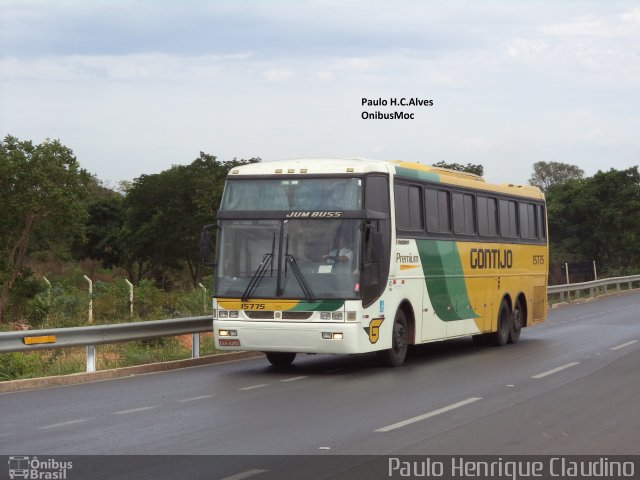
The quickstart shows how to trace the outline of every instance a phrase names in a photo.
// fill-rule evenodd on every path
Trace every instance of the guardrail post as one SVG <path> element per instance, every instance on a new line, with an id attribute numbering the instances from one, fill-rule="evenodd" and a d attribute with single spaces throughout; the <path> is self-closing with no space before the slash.
<path id="1" fill-rule="evenodd" d="M 90 278 L 86 275 L 84 275 L 84 279 L 88 282 L 89 286 L 89 297 L 88 318 L 88 323 L 93 323 L 93 308 L 92 287 L 92 282 Z"/>
<path id="2" fill-rule="evenodd" d="M 203 289 L 203 303 L 204 313 L 207 313 L 207 291 L 205 286 L 201 283 L 198 283 L 199 287 Z"/>
<path id="3" fill-rule="evenodd" d="M 561 292 L 559 293 L 560 303 L 564 303 L 564 292 Z"/>
<path id="4" fill-rule="evenodd" d="M 95 372 L 96 370 L 95 365 L 96 361 L 95 356 L 95 346 L 93 345 L 89 345 L 87 346 L 86 347 L 86 371 L 89 372 Z"/>
<path id="5" fill-rule="evenodd" d="M 50 281 L 45 277 L 47 276 L 43 276 L 42 278 L 45 283 L 46 283 L 48 292 L 48 305 L 52 304 L 51 303 L 51 286 L 52 288 Z"/>
<path id="6" fill-rule="evenodd" d="M 616 291 L 619 292 L 620 292 L 621 288 L 619 281 L 616 285 Z"/>
<path id="7" fill-rule="evenodd" d="M 608 286 L 606 283 L 604 286 L 604 293 L 607 294 L 608 292 Z"/>
<path id="8" fill-rule="evenodd" d="M 592 286 L 589 290 L 590 293 L 589 294 L 590 297 L 594 297 L 594 289 Z M 596 290 L 597 292 L 597 287 Z"/>
<path id="9" fill-rule="evenodd" d="M 192 358 L 199 358 L 200 354 L 200 337 L 199 333 L 195 333 L 193 334 L 192 335 Z"/>
<path id="10" fill-rule="evenodd" d="M 46 284 L 48 293 L 47 294 L 47 306 L 49 310 L 51 306 L 52 295 L 51 288 L 52 287 L 50 281 L 45 277 L 47 276 L 42 276 L 43 280 Z M 48 309 L 46 318 L 49 319 L 49 311 Z"/>
<path id="11" fill-rule="evenodd" d="M 129 287 L 129 301 L 130 317 L 133 318 L 133 284 L 127 279 L 125 279 L 125 281 Z"/>

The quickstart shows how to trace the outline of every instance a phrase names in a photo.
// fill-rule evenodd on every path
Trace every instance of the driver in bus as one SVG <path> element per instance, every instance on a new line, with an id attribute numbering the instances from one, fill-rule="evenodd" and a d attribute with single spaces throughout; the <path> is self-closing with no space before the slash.
<path id="1" fill-rule="evenodd" d="M 342 263 L 351 264 L 353 257 L 353 251 L 346 246 L 346 239 L 344 233 L 338 232 L 334 240 L 333 249 L 327 254 L 322 257 L 324 263 L 329 264 L 333 264 Z"/>

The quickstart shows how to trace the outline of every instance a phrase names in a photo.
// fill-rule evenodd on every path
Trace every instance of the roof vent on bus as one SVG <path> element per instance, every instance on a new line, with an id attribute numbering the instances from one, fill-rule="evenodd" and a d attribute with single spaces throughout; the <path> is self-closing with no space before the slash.
<path id="1" fill-rule="evenodd" d="M 237 174 L 240 172 L 238 171 L 240 170 L 236 169 L 232 171 L 232 174 Z"/>

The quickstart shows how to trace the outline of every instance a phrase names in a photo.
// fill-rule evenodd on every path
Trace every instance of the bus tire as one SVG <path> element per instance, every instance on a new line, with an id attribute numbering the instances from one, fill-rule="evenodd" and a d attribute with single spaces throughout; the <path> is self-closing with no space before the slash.
<path id="1" fill-rule="evenodd" d="M 395 316 L 392 333 L 392 348 L 378 352 L 378 357 L 381 364 L 385 366 L 394 367 L 400 367 L 404 362 L 408 351 L 409 333 L 408 324 L 404 313 L 402 310 L 398 310 Z"/>
<path id="2" fill-rule="evenodd" d="M 293 362 L 296 356 L 296 352 L 265 352 L 267 359 L 273 366 L 280 367 L 286 367 L 290 366 Z"/>
<path id="3" fill-rule="evenodd" d="M 500 305 L 498 316 L 498 323 L 496 332 L 489 334 L 490 343 L 495 346 L 504 346 L 508 341 L 511 327 L 512 319 L 509 309 L 508 303 L 503 299 Z"/>
<path id="4" fill-rule="evenodd" d="M 509 343 L 517 343 L 520 337 L 521 331 L 524 324 L 524 312 L 520 299 L 516 303 L 516 304 L 512 313 L 512 317 L 511 326 L 509 332 Z"/>

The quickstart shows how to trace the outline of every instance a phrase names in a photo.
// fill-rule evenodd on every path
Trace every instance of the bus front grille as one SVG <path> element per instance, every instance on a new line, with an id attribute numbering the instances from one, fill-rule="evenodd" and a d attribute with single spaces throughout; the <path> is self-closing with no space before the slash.
<path id="1" fill-rule="evenodd" d="M 306 320 L 312 317 L 313 312 L 291 311 L 285 311 L 281 312 L 280 316 L 276 317 L 275 312 L 273 311 L 259 311 L 254 310 L 250 311 L 246 311 L 244 312 L 249 319 L 256 320 L 273 320 L 274 318 L 278 319 L 289 320 Z"/>
<path id="2" fill-rule="evenodd" d="M 274 312 L 272 311 L 245 311 L 246 316 L 251 319 L 259 320 L 272 319 L 274 318 Z"/>

